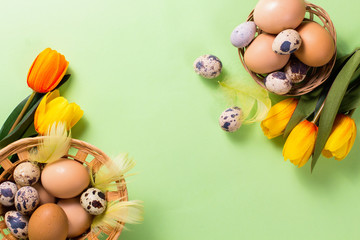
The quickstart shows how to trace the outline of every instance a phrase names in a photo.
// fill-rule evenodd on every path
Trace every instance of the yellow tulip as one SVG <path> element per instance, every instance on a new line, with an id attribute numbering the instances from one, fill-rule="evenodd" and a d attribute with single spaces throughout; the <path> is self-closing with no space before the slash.
<path id="1" fill-rule="evenodd" d="M 35 128 L 38 133 L 43 135 L 47 132 L 49 127 L 50 127 L 55 123 L 62 122 L 66 127 L 68 131 L 71 128 L 79 121 L 83 114 L 83 112 L 77 104 L 73 103 L 69 103 L 64 97 L 60 97 L 58 89 L 54 91 L 47 93 L 41 101 L 35 113 L 34 122 Z"/>
<path id="2" fill-rule="evenodd" d="M 44 93 L 51 91 L 57 86 L 62 79 L 65 74 L 68 67 L 69 63 L 65 58 L 65 57 L 56 51 L 49 48 L 47 48 L 41 52 L 34 61 L 28 72 L 27 81 L 28 86 L 34 90 L 35 92 Z"/>
<path id="3" fill-rule="evenodd" d="M 270 110 L 267 116 L 261 123 L 261 127 L 263 131 L 265 136 L 266 136 L 270 139 L 274 138 L 283 134 L 286 127 L 292 115 L 293 114 L 298 103 L 298 100 L 293 98 L 288 98 L 274 105 Z"/>
<path id="4" fill-rule="evenodd" d="M 328 158 L 335 157 L 336 160 L 343 160 L 347 156 L 351 149 L 354 143 L 356 136 L 357 128 L 356 130 L 356 125 L 353 119 L 346 115 L 342 114 L 338 114 L 335 120 L 332 130 L 328 139 L 322 152 L 323 155 Z"/>
<path id="5" fill-rule="evenodd" d="M 295 165 L 298 165 L 298 167 L 304 166 L 310 157 L 313 152 L 318 130 L 318 127 L 313 123 L 305 120 L 300 123 L 292 130 L 285 143 L 283 150 L 284 161 L 288 159 Z"/>

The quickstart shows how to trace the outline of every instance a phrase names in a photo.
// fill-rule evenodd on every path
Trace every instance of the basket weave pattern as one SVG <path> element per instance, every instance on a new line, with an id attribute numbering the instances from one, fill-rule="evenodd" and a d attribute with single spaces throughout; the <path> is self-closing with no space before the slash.
<path id="1" fill-rule="evenodd" d="M 336 47 L 334 55 L 330 61 L 326 65 L 319 67 L 310 69 L 304 81 L 293 86 L 289 93 L 285 94 L 287 96 L 298 96 L 303 95 L 310 92 L 324 82 L 330 75 L 331 71 L 335 64 L 336 58 Z M 318 20 L 323 27 L 328 30 L 333 39 L 336 46 L 336 40 L 337 41 L 335 28 L 327 12 L 322 8 L 318 6 L 311 3 L 306 3 L 306 15 L 304 20 L 314 21 Z M 241 62 L 246 70 L 257 83 L 262 87 L 266 89 L 263 80 L 266 76 L 266 75 L 256 73 L 251 71 L 246 65 L 244 61 L 244 54 L 247 48 L 239 48 L 238 51 Z M 253 16 L 254 10 L 248 15 L 247 21 L 252 21 L 254 20 Z M 257 29 L 257 34 L 261 34 L 261 30 Z"/>
<path id="2" fill-rule="evenodd" d="M 44 137 L 37 137 L 33 138 L 25 138 L 17 141 L 0 150 L 0 166 L 2 167 L 0 177 L 0 182 L 9 180 L 13 181 L 13 171 L 16 166 L 22 162 L 29 160 L 29 153 L 30 149 L 39 145 Z M 102 165 L 108 161 L 111 161 L 107 155 L 99 149 L 88 143 L 75 139 L 71 139 L 71 145 L 68 154 L 63 158 L 73 159 L 82 163 L 92 169 L 93 173 L 97 171 Z M 125 180 L 121 180 L 122 184 L 118 186 L 117 191 L 107 192 L 106 197 L 107 201 L 119 199 L 126 202 L 128 199 L 128 195 Z M 3 236 L 3 239 L 12 240 L 17 240 L 7 229 L 4 219 L 5 210 L 1 208 L 0 213 L 2 216 L 0 219 L 0 232 Z M 84 239 L 93 240 L 104 239 L 104 236 L 100 237 L 101 232 L 94 232 L 90 230 L 88 233 L 73 239 L 78 240 L 86 240 Z M 113 240 L 118 239 L 123 227 L 123 223 L 120 228 L 114 229 L 110 232 L 104 232 L 104 234 L 108 235 L 107 240 Z M 10 161 L 10 157 L 17 154 L 18 160 L 14 162 Z M 70 155 L 70 150 L 77 153 L 74 155 Z"/>

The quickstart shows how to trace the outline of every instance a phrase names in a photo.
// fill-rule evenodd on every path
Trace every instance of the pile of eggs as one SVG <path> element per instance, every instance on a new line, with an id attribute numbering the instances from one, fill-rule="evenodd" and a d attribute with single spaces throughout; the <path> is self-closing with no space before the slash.
<path id="1" fill-rule="evenodd" d="M 105 194 L 99 190 L 90 186 L 90 179 L 89 170 L 82 164 L 75 160 L 64 158 L 43 166 L 30 162 L 23 162 L 16 166 L 13 173 L 13 177 L 14 181 L 5 181 L 0 184 L 0 202 L 5 213 L 5 221 L 6 225 L 12 234 L 17 238 L 22 239 L 27 237 L 31 240 L 43 240 L 47 239 L 56 240 L 61 240 L 79 236 L 86 232 L 91 226 L 93 215 L 100 215 L 106 208 L 106 203 Z"/>
<path id="2" fill-rule="evenodd" d="M 306 5 L 304 0 L 260 0 L 255 7 L 253 14 L 254 21 L 245 22 L 236 27 L 231 34 L 231 43 L 238 48 L 246 48 L 244 55 L 244 61 L 248 69 L 257 74 L 268 74 L 264 80 L 264 85 L 269 91 L 279 95 L 287 94 L 295 84 L 302 82 L 305 78 L 310 67 L 320 67 L 325 65 L 331 60 L 334 55 L 336 47 L 332 36 L 326 29 L 316 22 L 304 20 L 306 9 Z M 256 37 L 256 32 L 260 32 Z"/>

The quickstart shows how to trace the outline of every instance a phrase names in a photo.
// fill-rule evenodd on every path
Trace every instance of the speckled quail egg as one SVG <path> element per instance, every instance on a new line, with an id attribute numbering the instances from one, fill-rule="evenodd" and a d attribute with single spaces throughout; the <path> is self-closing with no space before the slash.
<path id="1" fill-rule="evenodd" d="M 16 184 L 12 182 L 8 181 L 7 181 L 0 184 L 0 203 L 4 206 L 10 206 L 14 205 L 14 200 L 17 189 L 18 191 Z"/>
<path id="2" fill-rule="evenodd" d="M 26 187 L 22 187 L 16 192 L 15 199 L 15 204 L 16 210 L 20 212 L 25 215 L 30 213 L 38 206 L 39 202 L 39 197 L 38 193 L 35 188 L 34 188 L 30 186 L 24 186 Z"/>
<path id="3" fill-rule="evenodd" d="M 292 86 L 292 85 L 291 81 L 287 78 L 285 73 L 283 72 L 273 72 L 266 77 L 264 83 L 267 90 L 274 93 L 279 95 L 283 95 L 287 93 L 291 90 Z"/>
<path id="4" fill-rule="evenodd" d="M 249 22 L 245 22 L 237 26 L 232 32 L 230 38 L 232 45 L 238 48 L 242 48 L 248 46 L 253 39 L 254 39 L 256 31 L 256 26 L 254 22 L 252 21 L 247 21 Z"/>
<path id="5" fill-rule="evenodd" d="M 233 132 L 237 131 L 240 127 L 242 123 L 243 112 L 242 112 L 241 108 L 234 106 L 236 107 L 231 107 L 227 109 L 220 115 L 219 120 L 219 124 L 223 130 L 229 132 Z"/>
<path id="6" fill-rule="evenodd" d="M 5 215 L 5 223 L 7 227 L 13 235 L 17 238 L 23 239 L 27 238 L 28 232 L 28 221 L 29 223 L 28 217 L 24 216 L 24 215 L 17 211 L 7 211 Z"/>
<path id="7" fill-rule="evenodd" d="M 106 203 L 105 194 L 98 189 L 96 188 L 89 188 L 81 195 L 80 199 L 80 203 L 85 210 L 92 215 L 98 215 L 104 212 L 106 208 Z"/>
<path id="8" fill-rule="evenodd" d="M 199 57 L 194 61 L 194 62 L 193 66 L 196 73 L 205 78 L 210 79 L 216 78 L 216 77 L 220 75 L 222 68 L 222 64 L 220 60 L 216 56 L 212 55 L 204 55 Z"/>
<path id="9" fill-rule="evenodd" d="M 303 63 L 299 60 L 297 58 L 293 57 L 294 58 L 290 58 L 290 60 L 286 66 L 285 65 L 284 71 L 288 79 L 289 79 L 293 82 L 291 83 L 298 83 L 304 80 L 308 71 L 310 67 Z"/>
<path id="10" fill-rule="evenodd" d="M 30 162 L 24 162 L 22 163 L 21 163 L 15 168 L 14 173 L 14 178 L 15 182 L 21 186 L 29 186 L 33 185 L 39 180 L 40 176 L 40 167 Z"/>
<path id="11" fill-rule="evenodd" d="M 302 41 L 299 34 L 296 30 L 290 29 L 288 29 L 281 32 L 276 36 L 272 45 L 272 50 L 276 53 L 282 55 L 288 55 L 293 53 L 300 48 Z"/>

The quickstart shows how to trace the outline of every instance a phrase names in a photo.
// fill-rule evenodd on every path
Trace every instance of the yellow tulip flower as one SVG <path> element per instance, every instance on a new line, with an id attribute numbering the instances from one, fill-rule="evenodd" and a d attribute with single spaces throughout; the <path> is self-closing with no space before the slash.
<path id="1" fill-rule="evenodd" d="M 263 131 L 265 136 L 267 136 L 269 140 L 270 139 L 274 138 L 283 134 L 286 127 L 291 117 L 295 110 L 298 103 L 298 100 L 294 98 L 288 98 L 276 104 L 272 107 L 271 108 L 267 116 L 261 123 L 261 127 Z"/>
<path id="2" fill-rule="evenodd" d="M 28 86 L 34 90 L 35 92 L 44 93 L 51 91 L 57 86 L 62 79 L 65 74 L 68 67 L 69 63 L 64 56 L 56 51 L 49 48 L 46 48 L 37 56 L 29 70 L 27 78 L 27 82 Z"/>
<path id="3" fill-rule="evenodd" d="M 64 97 L 60 97 L 59 91 L 55 89 L 55 91 L 47 93 L 41 101 L 35 113 L 34 121 L 35 129 L 39 134 L 43 135 L 47 132 L 49 127 L 50 127 L 55 123 L 61 122 L 66 125 L 67 131 L 71 128 L 79 121 L 83 114 L 83 112 L 77 104 L 73 103 L 69 103 Z"/>
<path id="4" fill-rule="evenodd" d="M 346 115 L 342 114 L 338 114 L 335 120 L 332 130 L 328 139 L 322 152 L 323 155 L 328 158 L 335 157 L 336 160 L 343 160 L 347 156 L 351 149 L 354 143 L 356 136 L 357 128 L 356 130 L 356 125 L 353 119 Z"/>
<path id="5" fill-rule="evenodd" d="M 304 166 L 310 157 L 313 152 L 318 130 L 318 127 L 313 123 L 305 120 L 300 123 L 292 130 L 285 143 L 283 150 L 284 161 L 288 159 L 295 165 L 298 165 L 298 167 Z"/>

